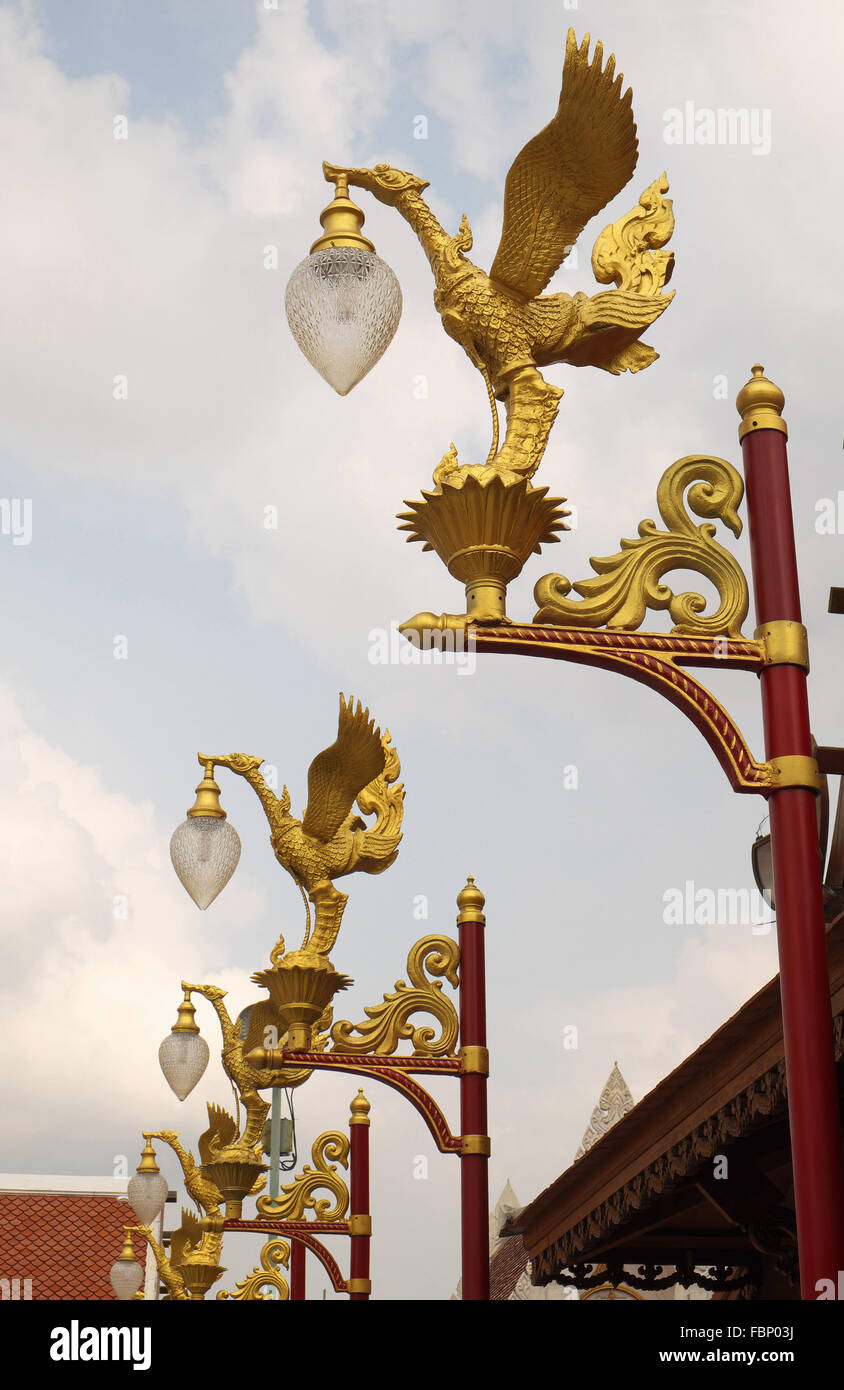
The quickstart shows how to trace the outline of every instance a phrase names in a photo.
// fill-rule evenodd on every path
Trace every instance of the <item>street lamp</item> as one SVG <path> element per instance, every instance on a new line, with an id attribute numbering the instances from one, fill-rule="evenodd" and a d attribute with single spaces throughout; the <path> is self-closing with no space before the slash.
<path id="1" fill-rule="evenodd" d="M 210 1055 L 209 1049 L 195 1021 L 196 1010 L 189 993 L 185 990 L 185 996 L 177 1011 L 177 1021 L 159 1047 L 159 1062 L 165 1078 L 178 1099 L 182 1101 L 190 1094 L 206 1070 Z"/>
<path id="2" fill-rule="evenodd" d="M 228 822 L 219 800 L 220 790 L 213 776 L 213 762 L 200 756 L 199 760 L 205 769 L 205 775 L 196 789 L 196 801 L 187 813 L 187 818 L 173 833 L 170 844 L 171 861 L 181 882 L 200 909 L 206 909 L 228 883 L 240 859 L 241 845 L 238 834 Z"/>
<path id="3" fill-rule="evenodd" d="M 563 503 L 530 484 L 543 456 L 563 392 L 545 381 L 541 369 L 555 363 L 599 367 L 612 374 L 646 368 L 658 355 L 639 338 L 672 301 L 663 291 L 673 270 L 673 253 L 663 250 L 675 225 L 664 173 L 645 189 L 636 208 L 602 231 L 593 248 L 592 267 L 598 282 L 616 287 L 593 296 L 541 293 L 591 218 L 627 184 L 636 166 L 637 146 L 631 96 L 598 42 L 590 62 L 588 35 L 580 47 L 569 30 L 559 106 L 550 123 L 519 153 L 506 178 L 502 239 L 488 274 L 468 260 L 473 238 L 466 217 L 451 237 L 420 195 L 428 184 L 411 173 L 380 164 L 371 169 L 323 167 L 325 178 L 367 190 L 409 222 L 431 264 L 443 327 L 481 372 L 492 411 L 492 445 L 484 463 L 462 463 L 453 445 L 433 471 L 434 487 L 400 514 L 401 528 L 436 554 L 465 586 L 465 612 L 438 615 L 422 610 L 400 629 L 410 637 L 444 628 L 473 633 L 475 650 L 575 661 L 616 671 L 652 688 L 687 715 L 706 739 L 736 792 L 766 796 L 769 805 L 795 1198 L 802 1296 L 813 1299 L 821 1287 L 835 1287 L 844 1262 L 844 1188 L 815 803 L 823 784 L 812 747 L 807 704 L 808 641 L 801 614 L 787 460 L 783 394 L 757 363 L 736 401 L 745 480 L 729 461 L 707 455 L 686 455 L 666 469 L 657 487 L 657 503 L 664 530 L 647 517 L 616 554 L 591 560 L 594 575 L 573 584 L 563 574 L 546 574 L 534 587 L 538 610 L 532 622 L 515 622 L 506 615 L 506 589 L 528 558 L 565 531 Z M 766 759 L 757 762 L 727 709 L 687 671 L 693 665 L 752 671 L 760 676 Z M 747 581 L 735 557 L 715 539 L 717 520 L 738 536 L 745 481 L 757 626 L 751 639 L 741 633 L 750 603 Z M 703 594 L 673 591 L 663 577 L 674 570 L 698 572 L 716 588 L 719 605 L 709 614 Z M 668 610 L 673 624 L 670 634 L 638 632 L 647 612 Z M 504 401 L 508 426 L 501 442 L 496 401 Z"/>
<path id="4" fill-rule="evenodd" d="M 117 1260 L 110 1271 L 110 1282 L 119 1301 L 128 1301 L 134 1298 L 144 1280 L 144 1272 L 136 1258 L 129 1228 L 125 1229 L 123 1246 Z"/>
<path id="5" fill-rule="evenodd" d="M 346 176 L 340 173 L 335 181 L 335 197 L 320 216 L 324 232 L 311 246 L 311 253 L 293 271 L 286 290 L 286 309 L 289 326 L 300 349 L 319 373 L 341 395 L 346 395 L 376 364 L 394 336 L 401 315 L 402 299 L 399 283 L 392 269 L 376 254 L 373 244 L 359 232 L 365 215 L 349 198 Z"/>
<path id="6" fill-rule="evenodd" d="M 146 1143 L 142 1151 L 141 1160 L 135 1175 L 128 1184 L 127 1195 L 129 1203 L 142 1224 L 151 1226 L 164 1209 L 168 1193 L 168 1183 L 161 1173 L 156 1161 L 155 1152 L 151 1144 L 149 1133 L 143 1133 Z"/>
<path id="7" fill-rule="evenodd" d="M 411 1103 L 423 1118 L 440 1151 L 460 1159 L 463 1298 L 489 1298 L 487 1078 L 483 895 L 470 877 L 458 896 L 458 940 L 432 933 L 413 944 L 407 958 L 408 981 L 399 980 L 378 1005 L 366 1006 L 364 1022 L 334 1021 L 332 1000 L 354 983 L 329 960 L 348 899 L 334 881 L 357 871 L 380 873 L 394 862 L 400 844 L 404 793 L 399 759 L 388 732 L 382 735 L 366 709 L 341 695 L 337 740 L 314 759 L 308 772 L 309 802 L 301 820 L 292 815 L 288 788 L 278 797 L 260 774 L 262 759 L 242 754 L 198 756 L 205 773 L 184 832 L 204 816 L 216 826 L 223 821 L 213 769 L 222 765 L 245 779 L 259 797 L 270 827 L 273 852 L 302 892 L 306 931 L 300 948 L 288 951 L 281 937 L 270 954 L 270 966 L 251 977 L 269 995 L 231 1017 L 220 987 L 183 981 L 177 1021 L 158 1054 L 169 1085 L 182 1100 L 193 1088 L 208 1063 L 208 1047 L 200 1037 L 191 996 L 201 994 L 214 1008 L 222 1034 L 221 1062 L 237 1096 L 236 1117 L 216 1105 L 208 1105 L 209 1128 L 198 1139 L 199 1163 L 172 1130 L 149 1131 L 137 1177 L 142 1225 L 126 1228 L 147 1240 L 171 1299 L 203 1299 L 225 1271 L 220 1262 L 226 1230 L 261 1230 L 275 1236 L 262 1254 L 262 1265 L 231 1298 L 257 1297 L 268 1280 L 286 1297 L 286 1285 L 272 1277 L 277 1264 L 291 1257 L 293 1297 L 303 1296 L 305 1246 L 322 1260 L 337 1287 L 357 1301 L 369 1298 L 369 1103 L 361 1091 L 351 1105 L 350 1137 L 324 1134 L 317 1175 L 322 1185 L 335 1181 L 323 1161 L 330 1151 L 351 1156 L 350 1215 L 341 1232 L 350 1236 L 350 1277 L 344 1280 L 315 1239 L 314 1224 L 303 1221 L 306 1208 L 317 1210 L 318 1222 L 329 1219 L 309 1195 L 315 1180 L 311 1167 L 278 1192 L 279 1157 L 296 1137 L 282 1132 L 279 1092 L 302 1085 L 317 1070 L 337 1071 L 385 1083 Z M 153 1237 L 147 1220 L 159 1195 L 152 1138 L 166 1142 L 179 1160 L 186 1188 L 202 1217 L 185 1216 L 167 1254 Z M 461 1133 L 453 1133 L 439 1105 L 415 1077 L 452 1076 L 460 1085 Z M 269 1129 L 270 1192 L 264 1196 L 268 1104 L 261 1092 L 274 1094 Z M 243 1221 L 243 1201 L 258 1197 L 258 1220 Z M 459 1011 L 443 990 L 444 980 L 459 992 Z M 115 1275 L 128 1288 L 128 1254 Z M 403 1040 L 410 1042 L 411 1053 L 398 1051 Z"/>

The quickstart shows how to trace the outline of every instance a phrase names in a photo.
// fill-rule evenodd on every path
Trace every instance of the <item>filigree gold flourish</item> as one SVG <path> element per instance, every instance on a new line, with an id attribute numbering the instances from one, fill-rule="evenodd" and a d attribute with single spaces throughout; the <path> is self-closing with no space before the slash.
<path id="1" fill-rule="evenodd" d="M 337 1171 L 336 1163 L 348 1168 L 349 1137 L 339 1132 L 325 1132 L 314 1141 L 311 1155 L 314 1166 L 306 1165 L 291 1183 L 283 1186 L 280 1195 L 276 1198 L 265 1195 L 258 1199 L 257 1209 L 260 1216 L 289 1221 L 302 1220 L 306 1210 L 313 1210 L 316 1221 L 329 1222 L 342 1220 L 348 1207 L 349 1195 L 347 1186 Z M 332 1194 L 331 1198 L 314 1198 L 313 1193 L 321 1188 L 326 1189 Z"/>
<path id="2" fill-rule="evenodd" d="M 639 540 L 621 540 L 622 551 L 611 557 L 589 559 L 597 577 L 571 584 L 564 575 L 546 575 L 538 581 L 533 594 L 540 607 L 533 622 L 555 626 L 598 628 L 606 626 L 610 631 L 633 631 L 641 625 L 647 609 L 669 611 L 677 635 L 738 638 L 750 604 L 746 579 L 736 559 L 714 539 L 716 527 L 708 521 L 696 526 L 687 513 L 683 495 L 688 487 L 687 506 L 699 517 L 720 519 L 737 537 L 743 527 L 737 511 L 743 496 L 743 481 L 734 467 L 724 459 L 701 456 L 688 456 L 675 462 L 663 475 L 657 489 L 657 506 L 668 531 L 660 532 L 650 518 L 639 523 Z M 702 616 L 708 600 L 693 591 L 677 594 L 660 581 L 665 573 L 678 568 L 703 574 L 716 588 L 721 602 L 712 616 Z M 567 598 L 572 588 L 584 598 L 582 602 Z"/>
<path id="3" fill-rule="evenodd" d="M 249 1301 L 264 1301 L 263 1288 L 273 1287 L 278 1290 L 280 1301 L 289 1300 L 289 1287 L 280 1272 L 280 1266 L 288 1267 L 290 1249 L 287 1242 L 279 1238 L 273 1238 L 263 1246 L 260 1257 L 260 1265 L 254 1267 L 252 1273 L 236 1284 L 234 1293 L 223 1289 L 216 1294 L 217 1300 Z"/>
<path id="4" fill-rule="evenodd" d="M 613 224 L 608 225 L 596 240 L 592 255 L 592 269 L 598 282 L 608 284 L 614 282 L 618 288 L 648 296 L 659 295 L 671 277 L 674 263 L 674 253 L 656 249 L 664 247 L 674 232 L 673 202 L 662 195 L 669 190 L 667 178 L 664 173 L 647 187 L 641 196 L 637 206 Z"/>
<path id="5" fill-rule="evenodd" d="M 342 1053 L 391 1055 L 401 1039 L 410 1039 L 415 1056 L 453 1056 L 459 1028 L 457 1011 L 451 999 L 444 995 L 441 979 L 427 979 L 428 975 L 445 977 L 455 989 L 458 984 L 459 947 L 451 938 L 432 935 L 418 940 L 408 954 L 407 969 L 412 988 L 400 980 L 396 982 L 394 993 L 385 994 L 382 1004 L 364 1007 L 369 1021 L 356 1025 L 344 1020 L 336 1023 L 331 1030 L 332 1051 Z M 441 1026 L 440 1037 L 430 1025 L 412 1026 L 408 1019 L 420 1012 L 435 1016 Z"/>

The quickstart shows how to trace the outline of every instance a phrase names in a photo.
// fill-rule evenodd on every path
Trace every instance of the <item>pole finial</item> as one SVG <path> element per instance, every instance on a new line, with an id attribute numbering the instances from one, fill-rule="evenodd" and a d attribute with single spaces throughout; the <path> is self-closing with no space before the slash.
<path id="1" fill-rule="evenodd" d="M 757 363 L 753 366 L 751 379 L 739 391 L 736 401 L 737 409 L 742 418 L 739 427 L 740 442 L 747 433 L 771 429 L 777 430 L 787 435 L 787 425 L 781 414 L 786 400 L 783 391 L 766 377 L 762 365 Z"/>
<path id="2" fill-rule="evenodd" d="M 466 885 L 457 896 L 456 902 L 459 909 L 458 923 L 472 921 L 485 923 L 485 916 L 483 910 L 485 899 L 484 895 L 476 885 L 473 876 L 468 876 Z"/>
<path id="3" fill-rule="evenodd" d="M 369 1115 L 371 1107 L 361 1087 L 359 1089 L 357 1095 L 352 1101 L 350 1105 L 350 1109 L 351 1115 L 350 1124 L 358 1124 L 367 1126 L 370 1124 Z"/>

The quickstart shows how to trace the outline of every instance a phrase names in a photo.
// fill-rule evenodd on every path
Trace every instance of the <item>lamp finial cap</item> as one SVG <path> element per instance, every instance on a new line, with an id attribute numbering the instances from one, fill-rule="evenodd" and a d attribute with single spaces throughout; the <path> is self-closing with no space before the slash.
<path id="1" fill-rule="evenodd" d="M 787 435 L 787 425 L 781 414 L 785 403 L 784 394 L 780 388 L 764 375 L 764 368 L 758 363 L 753 366 L 751 379 L 741 388 L 736 399 L 736 407 L 742 418 L 739 427 L 739 441 L 748 433 L 764 429 L 775 429 Z"/>
<path id="2" fill-rule="evenodd" d="M 456 900 L 459 911 L 458 922 L 473 921 L 486 922 L 483 910 L 485 899 L 484 895 L 476 885 L 473 876 L 468 876 L 466 885 L 457 896 Z"/>
<path id="3" fill-rule="evenodd" d="M 350 1124 L 370 1125 L 369 1116 L 371 1106 L 364 1093 L 362 1088 L 359 1088 L 357 1095 L 352 1101 L 350 1106 L 351 1117 Z"/>

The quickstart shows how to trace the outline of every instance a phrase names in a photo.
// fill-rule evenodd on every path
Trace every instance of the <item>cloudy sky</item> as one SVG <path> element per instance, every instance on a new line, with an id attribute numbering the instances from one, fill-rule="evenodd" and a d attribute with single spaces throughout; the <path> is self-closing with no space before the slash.
<path id="1" fill-rule="evenodd" d="M 836 182 L 842 13 L 833 0 L 815 5 L 817 41 L 796 43 L 792 4 L 551 3 L 308 0 L 33 0 L 0 5 L 0 457 L 6 513 L 0 545 L 5 637 L 0 675 L 2 1018 L 2 1168 L 7 1172 L 111 1174 L 124 1154 L 135 1168 L 141 1128 L 173 1127 L 195 1140 L 206 1100 L 228 1103 L 228 1083 L 216 1063 L 181 1107 L 159 1073 L 156 1048 L 174 1020 L 181 977 L 224 985 L 237 1012 L 280 931 L 295 939 L 301 920 L 300 896 L 273 859 L 260 806 L 241 780 L 220 772 L 224 804 L 244 843 L 240 868 L 221 898 L 200 915 L 173 874 L 167 842 L 194 797 L 197 749 L 258 753 L 278 768 L 301 815 L 310 758 L 335 737 L 338 691 L 358 695 L 395 738 L 407 791 L 402 854 L 386 876 L 355 878 L 334 962 L 357 981 L 341 1012 L 358 1020 L 403 973 L 409 945 L 424 932 L 454 930 L 455 896 L 471 872 L 487 896 L 492 1200 L 508 1178 L 526 1202 L 569 1164 L 614 1059 L 639 1099 L 776 971 L 775 930 L 663 921 L 667 890 L 753 887 L 749 852 L 765 803 L 734 795 L 698 732 L 652 693 L 602 671 L 514 658 L 480 658 L 474 671 L 373 662 L 373 636 L 421 609 L 458 611 L 462 591 L 434 556 L 406 546 L 393 515 L 423 487 L 452 439 L 464 461 L 486 457 L 489 414 L 482 382 L 432 312 L 430 271 L 407 225 L 364 194 L 366 230 L 403 285 L 404 318 L 384 360 L 346 399 L 335 395 L 298 352 L 284 320 L 284 284 L 313 241 L 328 194 L 320 161 L 366 165 L 383 159 L 430 179 L 429 202 L 448 229 L 469 215 L 476 263 L 488 267 L 499 241 L 503 180 L 515 153 L 555 112 L 567 25 L 602 39 L 633 87 L 640 161 L 632 182 L 585 232 L 577 267 L 559 271 L 552 289 L 595 291 L 588 260 L 594 237 L 666 169 L 676 210 L 674 304 L 648 335 L 661 359 L 638 377 L 550 368 L 566 395 L 538 480 L 569 499 L 579 524 L 510 586 L 509 613 L 530 619 L 533 583 L 551 569 L 579 580 L 654 510 L 658 477 L 679 456 L 706 451 L 739 462 L 734 397 L 758 359 L 785 391 L 804 616 L 811 632 L 813 725 L 820 742 L 840 742 L 841 620 L 826 614 L 828 586 L 844 582 L 842 538 L 816 525 L 825 498 L 844 505 L 835 346 L 842 316 L 832 233 L 843 211 Z M 408 1298 L 448 1298 L 459 1276 L 458 1162 L 437 1155 L 418 1116 L 385 1088 L 373 1088 L 374 1290 Z M 756 111 L 757 146 L 666 143 L 670 115 L 686 106 Z M 346 1121 L 352 1081 L 317 1076 L 297 1094 L 300 1146 Z M 723 674 L 710 680 L 763 757 L 755 678 Z M 253 1263 L 228 1239 L 225 1262 L 238 1277 Z M 201 1000 L 199 1019 L 213 1050 L 217 1022 Z M 457 1086 L 439 1088 L 457 1129 Z"/>

